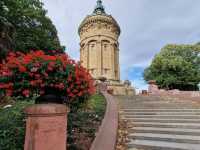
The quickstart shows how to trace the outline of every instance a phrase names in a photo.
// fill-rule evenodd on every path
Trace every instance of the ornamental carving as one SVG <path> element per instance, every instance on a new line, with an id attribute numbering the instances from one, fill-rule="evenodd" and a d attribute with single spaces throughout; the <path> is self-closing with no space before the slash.
<path id="1" fill-rule="evenodd" d="M 120 28 L 116 21 L 111 17 L 113 16 L 104 15 L 106 16 L 99 15 L 101 16 L 92 16 L 86 17 L 86 18 L 81 24 L 79 28 L 79 34 L 81 35 L 92 30 L 96 29 L 96 28 L 100 30 L 100 29 L 104 29 L 109 30 L 115 34 L 118 35 L 120 34 Z"/>

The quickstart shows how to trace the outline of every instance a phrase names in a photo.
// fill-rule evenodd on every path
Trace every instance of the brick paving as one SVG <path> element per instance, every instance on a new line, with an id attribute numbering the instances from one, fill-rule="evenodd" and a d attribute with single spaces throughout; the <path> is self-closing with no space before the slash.
<path id="1" fill-rule="evenodd" d="M 131 123 L 131 127 L 128 131 L 128 138 L 127 149 L 130 150 L 200 150 L 200 104 L 193 102 L 184 100 L 184 101 L 168 98 L 155 97 L 151 96 L 137 96 L 133 97 L 117 97 L 119 103 L 121 119 L 127 120 Z"/>

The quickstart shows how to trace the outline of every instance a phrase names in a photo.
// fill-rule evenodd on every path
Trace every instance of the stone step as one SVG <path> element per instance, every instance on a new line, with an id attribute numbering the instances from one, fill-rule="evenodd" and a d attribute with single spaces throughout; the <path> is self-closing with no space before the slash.
<path id="1" fill-rule="evenodd" d="M 160 147 L 149 146 L 145 146 L 135 145 L 134 148 L 128 148 L 125 150 L 182 150 L 184 149 L 170 148 L 166 148 L 168 149 Z"/>
<path id="2" fill-rule="evenodd" d="M 166 101 L 147 101 L 139 102 L 139 101 L 136 103 L 141 104 L 142 103 L 148 105 L 149 104 L 153 105 L 151 104 L 160 105 L 170 105 L 172 103 L 177 104 L 178 107 L 178 104 L 185 105 L 189 103 L 187 102 L 183 102 L 179 103 L 181 102 Z"/>
<path id="3" fill-rule="evenodd" d="M 200 129 L 200 124 L 198 123 L 167 123 L 151 122 L 135 122 L 134 121 L 133 126 L 139 127 L 137 126 L 144 127 L 157 127 L 170 128 L 168 127 L 173 128 L 181 128 L 196 129 Z"/>
<path id="4" fill-rule="evenodd" d="M 164 128 L 148 127 L 134 127 L 128 130 L 129 133 L 155 133 L 170 134 L 186 135 L 199 135 L 200 137 L 200 131 L 199 129 L 195 129 L 179 128 Z"/>
<path id="5" fill-rule="evenodd" d="M 131 104 L 134 106 L 133 103 L 134 105 L 134 103 L 138 105 L 141 104 L 150 105 L 154 104 L 154 105 L 158 104 L 162 104 L 160 105 L 165 104 L 166 105 L 174 103 L 175 104 L 177 104 L 176 106 L 180 106 L 178 104 L 179 104 L 184 105 L 189 104 L 190 106 L 195 104 L 196 103 L 189 101 L 191 102 L 187 101 L 182 102 L 184 101 L 180 102 L 181 101 L 158 101 L 160 100 L 155 101 L 151 100 L 153 101 L 140 100 L 137 100 L 133 101 L 125 101 L 120 103 L 124 105 Z M 140 106 L 143 107 L 143 105 Z"/>
<path id="6" fill-rule="evenodd" d="M 128 145 L 129 149 L 127 150 L 131 150 L 131 148 L 138 148 L 144 150 L 200 150 L 200 144 L 181 143 L 172 142 L 162 141 L 146 140 L 132 140 Z"/>
<path id="7" fill-rule="evenodd" d="M 183 118 L 177 118 L 179 119 L 175 118 L 134 118 L 134 115 L 133 117 L 131 116 L 126 116 L 128 117 L 124 117 L 122 118 L 129 121 L 133 121 L 134 123 L 134 121 L 138 122 L 142 121 L 143 122 L 152 122 L 152 121 L 156 122 L 160 122 L 164 123 L 165 122 L 180 123 L 191 123 L 189 122 L 194 123 L 200 123 L 200 118 L 196 119 L 198 118 L 191 118 L 187 119 Z"/>
<path id="8" fill-rule="evenodd" d="M 200 115 L 126 115 L 122 114 L 122 117 L 129 118 L 133 118 L 131 117 L 138 118 L 177 118 L 192 119 L 199 119 L 200 117 Z"/>
<path id="9" fill-rule="evenodd" d="M 128 130 L 128 137 L 130 142 L 128 144 L 129 150 L 200 150 L 200 107 L 195 103 L 188 101 L 175 100 L 164 98 L 159 97 L 143 96 L 135 96 L 137 97 L 128 98 L 124 97 L 120 102 L 120 113 L 123 119 L 128 121 L 132 124 L 132 128 Z"/>
<path id="10" fill-rule="evenodd" d="M 178 108 L 180 109 L 121 109 L 122 112 L 200 112 L 200 109 L 182 109 Z"/>
<path id="11" fill-rule="evenodd" d="M 180 139 L 170 138 L 164 137 L 166 138 L 155 137 L 141 136 L 128 136 L 130 142 L 130 140 L 133 140 L 135 139 L 140 140 L 148 140 L 161 141 L 174 142 L 179 143 L 183 143 L 196 144 L 200 144 L 200 141 L 196 140 L 184 139 Z"/>
<path id="12" fill-rule="evenodd" d="M 124 112 L 121 114 L 126 115 L 199 115 L 200 117 L 200 112 Z"/>
<path id="13" fill-rule="evenodd" d="M 186 135 L 182 136 L 184 135 L 167 134 L 150 133 L 131 133 L 133 134 L 129 134 L 128 137 L 130 139 L 136 139 L 149 140 L 166 141 L 174 142 L 183 143 L 187 143 L 200 144 L 200 136 L 192 135 Z"/>
<path id="14" fill-rule="evenodd" d="M 164 109 L 175 109 L 173 110 L 178 109 L 184 109 L 182 110 L 187 109 L 198 109 L 198 107 L 193 106 L 189 107 L 191 106 L 185 107 L 187 106 L 182 106 L 178 105 L 180 106 L 176 105 L 178 106 L 173 105 L 165 106 L 167 105 L 159 106 L 148 106 L 142 105 L 144 110 L 147 109 L 147 110 L 151 108 L 153 110 L 157 108 Z M 121 110 L 128 109 L 135 109 L 140 108 L 141 105 L 136 106 L 135 104 L 135 106 L 131 106 L 131 104 L 128 105 L 123 107 L 120 107 Z"/>
<path id="15" fill-rule="evenodd" d="M 170 103 L 179 104 L 177 103 L 184 104 L 188 104 L 193 105 L 194 103 L 195 102 L 183 101 L 174 101 L 168 100 L 170 101 L 156 100 L 157 101 L 153 100 L 148 101 L 144 100 L 134 100 L 132 101 L 121 101 L 120 103 L 125 105 L 128 104 L 134 104 L 132 103 L 141 104 L 158 104 L 156 103 L 160 104 L 158 103 L 165 104 L 172 104 Z M 142 108 L 142 105 L 141 106 Z"/>

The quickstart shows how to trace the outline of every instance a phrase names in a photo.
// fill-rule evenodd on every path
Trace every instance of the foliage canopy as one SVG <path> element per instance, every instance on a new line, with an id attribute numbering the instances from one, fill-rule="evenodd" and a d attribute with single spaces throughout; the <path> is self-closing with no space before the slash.
<path id="1" fill-rule="evenodd" d="M 46 16 L 47 11 L 43 8 L 43 3 L 39 0 L 1 0 L 0 3 L 0 34 L 1 32 L 0 40 L 5 41 L 12 41 L 11 46 L 12 44 L 12 48 L 8 47 L 10 49 L 17 51 L 27 52 L 27 50 L 36 50 L 41 49 L 45 51 L 48 50 L 58 50 L 62 53 L 64 48 L 61 46 L 57 35 L 57 31 L 51 20 Z M 1 47 L 0 52 L 1 53 L 5 52 Z M 12 30 L 8 29 L 8 25 L 10 28 L 12 25 Z"/>
<path id="2" fill-rule="evenodd" d="M 157 54 L 149 67 L 145 69 L 144 76 L 145 80 L 147 81 L 152 80 L 156 80 L 157 83 L 160 88 L 170 89 L 191 90 L 197 90 L 197 85 L 200 81 L 200 46 L 198 45 L 176 45 L 170 44 L 172 45 L 168 45 L 161 49 L 161 53 Z"/>

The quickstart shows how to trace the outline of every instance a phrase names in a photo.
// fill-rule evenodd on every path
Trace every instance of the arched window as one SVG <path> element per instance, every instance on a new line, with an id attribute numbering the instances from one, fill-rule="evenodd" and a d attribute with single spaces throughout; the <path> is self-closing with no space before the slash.
<path id="1" fill-rule="evenodd" d="M 94 50 L 94 49 L 96 45 L 97 40 L 96 42 L 96 40 L 92 40 L 88 42 L 90 50 Z"/>
<path id="2" fill-rule="evenodd" d="M 102 44 L 104 51 L 107 51 L 108 47 L 109 47 L 110 41 L 106 40 L 102 40 Z"/>

